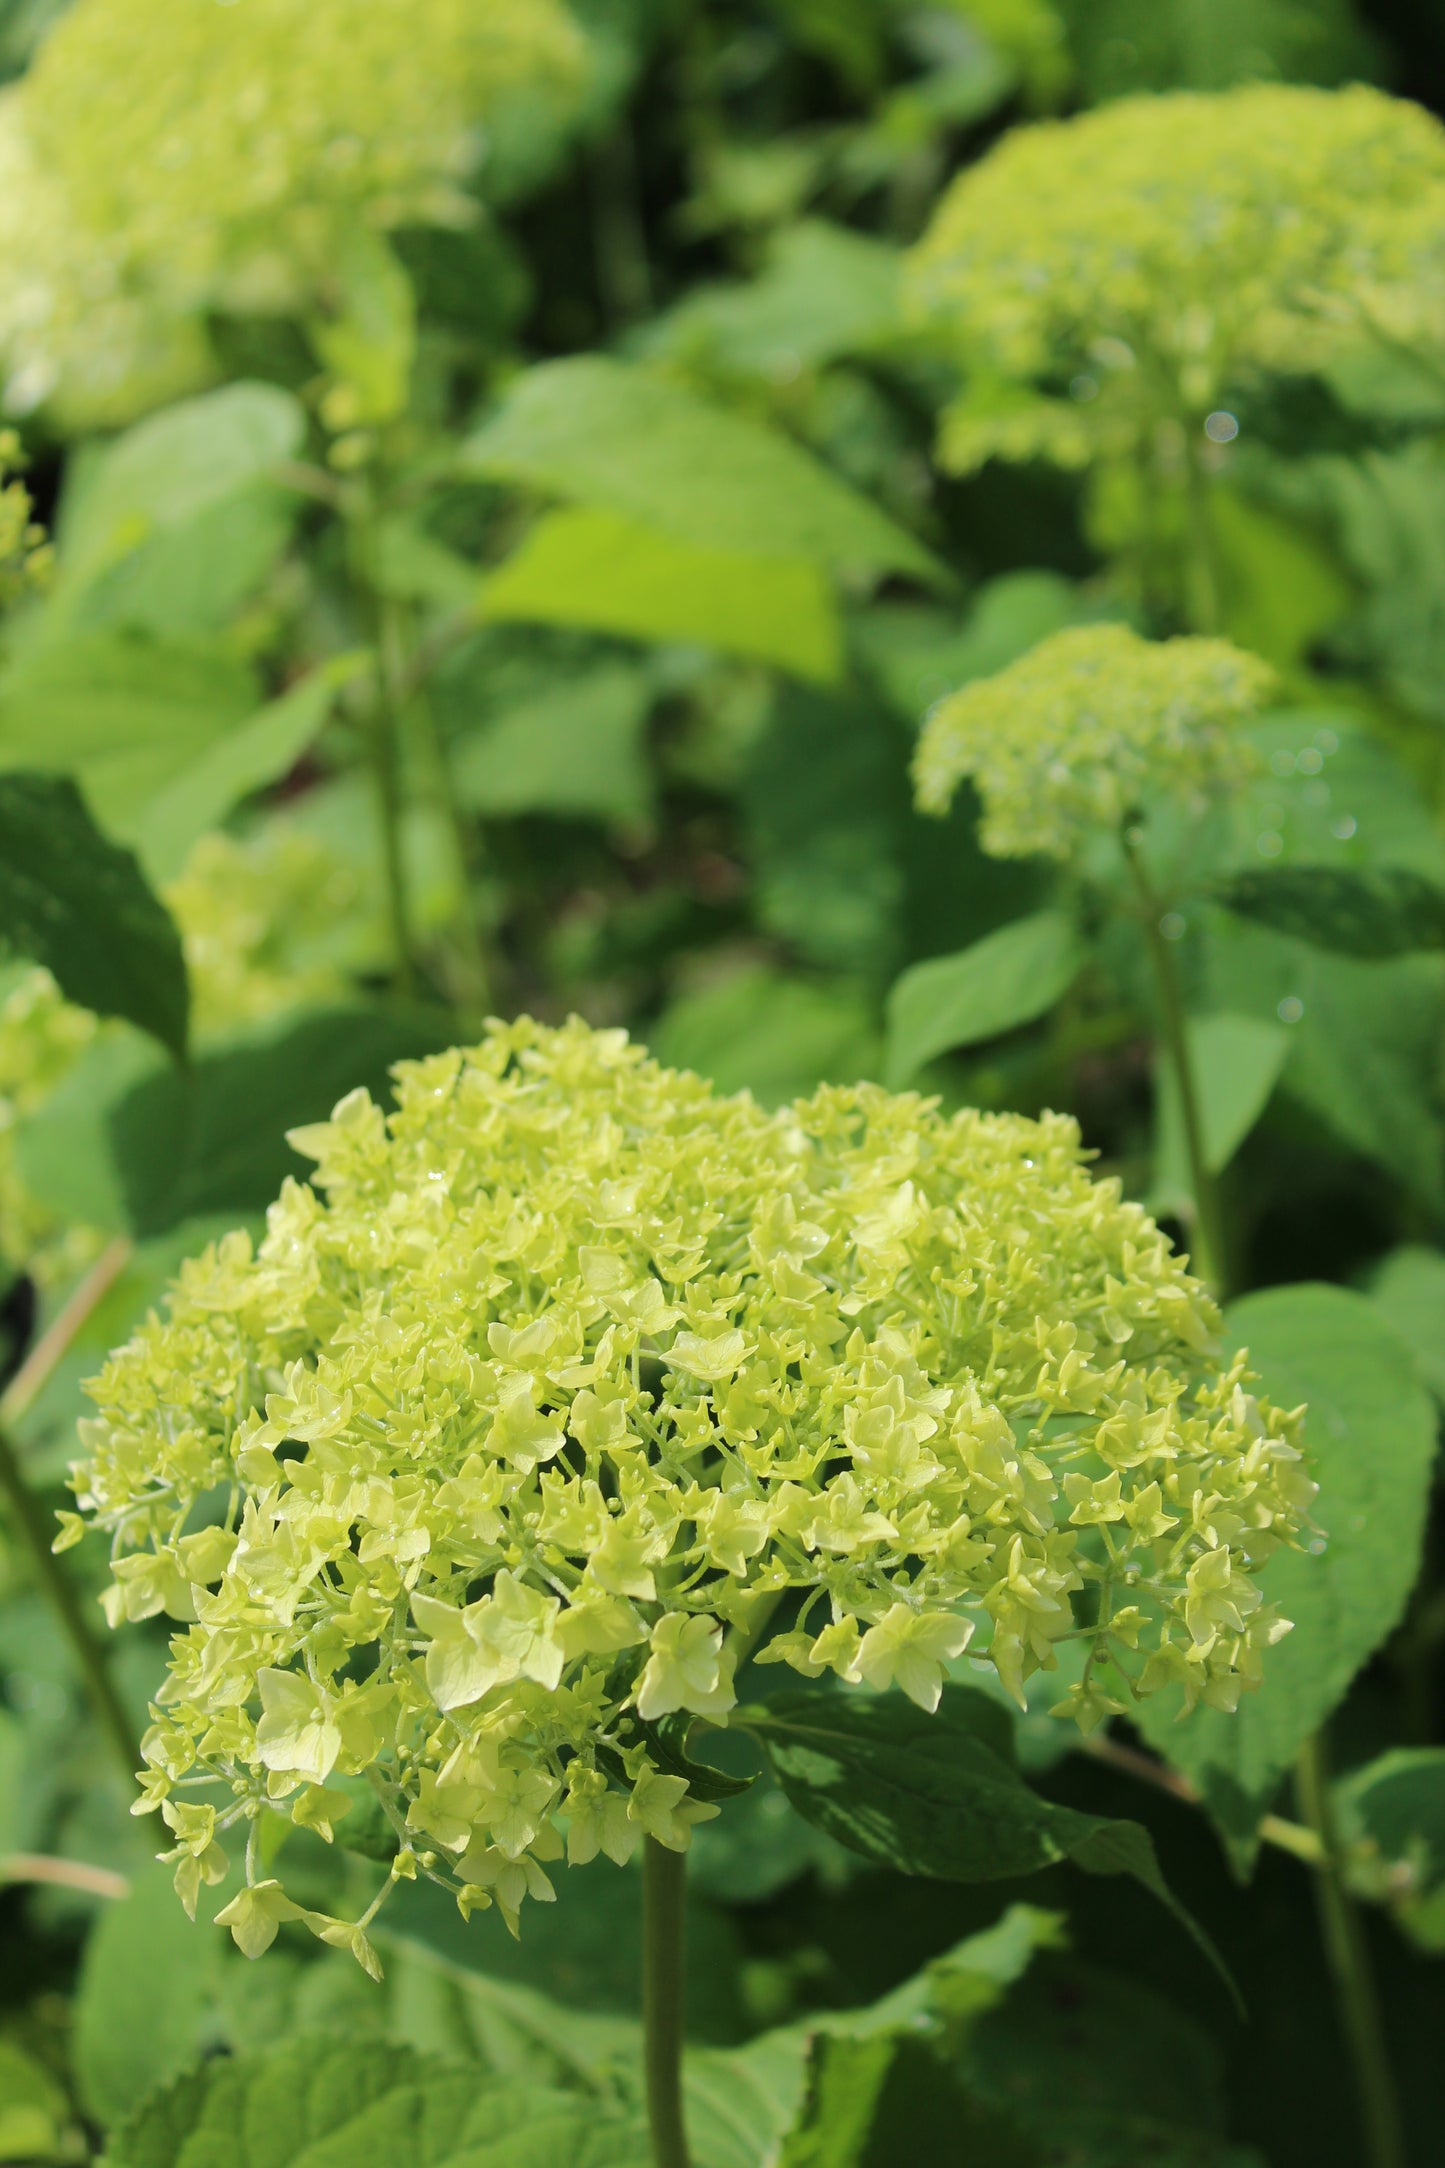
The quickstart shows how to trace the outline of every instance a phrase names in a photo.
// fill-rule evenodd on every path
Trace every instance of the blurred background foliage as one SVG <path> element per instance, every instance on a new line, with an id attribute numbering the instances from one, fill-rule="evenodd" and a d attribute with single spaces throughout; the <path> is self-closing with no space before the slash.
<path id="1" fill-rule="evenodd" d="M 282 1136 L 399 1058 L 467 1037 L 491 1011 L 626 1024 L 664 1057 L 776 1103 L 821 1081 L 884 1075 L 981 1106 L 1073 1109 L 1107 1170 L 1187 1228 L 1177 1115 L 1154 1089 L 1147 968 L 1137 928 L 1105 923 L 1063 1000 L 995 1009 L 987 1038 L 938 1022 L 940 981 L 907 976 L 1059 901 L 1052 871 L 982 855 L 967 792 L 943 823 L 913 812 L 907 758 L 926 710 L 1065 626 L 1120 615 L 1157 634 L 1191 622 L 1179 588 L 1140 575 L 1137 510 L 1093 475 L 1036 458 L 939 463 L 939 423 L 961 388 L 951 344 L 903 305 L 903 263 L 950 179 L 1013 130 L 1139 93 L 1362 81 L 1445 106 L 1445 13 L 1415 0 L 556 0 L 411 0 L 408 6 L 284 0 L 0 0 L 0 375 L 54 566 L 8 618 L 0 674 L 0 768 L 69 775 L 103 836 L 134 851 L 177 926 L 191 983 L 187 1064 L 130 1020 L 92 1015 L 19 957 L 0 978 L 0 1254 L 12 1370 L 79 1295 L 85 1314 L 54 1366 L 19 1370 L 2 1411 L 33 1487 L 58 1504 L 84 1377 L 156 1297 L 179 1258 L 224 1226 L 257 1219 L 294 1160 Z M 286 1946 L 252 1971 L 173 1907 L 19 1547 L 0 1551 L 0 2161 L 79 2160 L 148 2087 L 209 2047 L 261 2052 L 302 2028 L 362 2033 L 544 2076 L 634 1996 L 637 1909 L 628 1876 L 590 1875 L 515 1949 L 485 1920 L 462 1932 L 418 1899 L 376 1991 L 340 1955 Z M 1427 353 L 1361 344 L 1308 374 L 1250 374 L 1208 445 L 1216 625 L 1280 673 L 1258 784 L 1207 844 L 1212 874 L 1295 864 L 1445 877 L 1445 369 Z M 1058 1799 L 1148 1821 L 1176 1886 L 1215 1931 L 1251 2005 L 1240 2027 L 1184 1942 L 1113 1880 L 1031 1884 L 1069 1923 L 1017 1928 L 1039 1948 L 1020 1985 L 990 1972 L 950 2050 L 942 2122 L 1013 2162 L 1345 2165 L 1359 2159 L 1303 1869 L 1273 1849 L 1245 1891 L 1203 1816 L 1024 1718 L 1018 1752 Z M 1360 960 L 1203 906 L 1177 934 L 1192 1005 L 1234 1030 L 1200 1047 L 1241 1288 L 1327 1278 L 1373 1295 L 1419 1396 L 1445 1383 L 1445 959 Z M 1011 1892 L 915 1885 L 848 1861 L 759 1787 L 698 1841 L 693 1952 L 700 2086 L 744 2087 L 740 2043 L 811 2008 L 871 2002 L 998 1915 Z M 1404 1621 L 1356 1682 L 1336 1727 L 1392 2045 L 1419 2162 L 1437 2145 L 1445 1822 L 1438 1754 L 1444 1614 L 1435 1525 Z M 858 2161 L 914 2157 L 932 2096 L 899 2078 Z M 121 1693 L 141 1712 L 163 1649 L 154 1629 L 117 1645 Z M 777 2100 L 765 2104 L 719 2163 L 776 2157 Z M 317 1886 L 361 1870 L 315 1845 Z"/>

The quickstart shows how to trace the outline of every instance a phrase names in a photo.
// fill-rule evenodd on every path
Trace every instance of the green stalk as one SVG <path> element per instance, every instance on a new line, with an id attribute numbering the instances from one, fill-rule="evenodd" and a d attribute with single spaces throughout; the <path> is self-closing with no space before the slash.
<path id="1" fill-rule="evenodd" d="M 29 1552 L 35 1576 L 69 1645 L 100 1725 L 122 1761 L 127 1784 L 133 1783 L 141 1761 L 139 1743 L 112 1680 L 106 1645 L 80 1600 L 68 1571 L 51 1546 L 56 1531 L 30 1489 L 22 1464 L 5 1426 L 19 1418 L 32 1405 L 85 1322 L 131 1259 L 132 1244 L 120 1237 L 103 1252 L 26 1357 L 0 1399 L 0 1486 L 14 1531 Z"/>
<path id="2" fill-rule="evenodd" d="M 1198 1089 L 1188 1045 L 1184 1005 L 1174 955 L 1160 928 L 1164 901 L 1156 894 L 1136 842 L 1127 827 L 1121 837 L 1123 851 L 1138 892 L 1159 1005 L 1162 1044 L 1178 1093 L 1194 1204 L 1193 1267 L 1222 1300 L 1226 1292 L 1226 1265 L 1217 1185 L 1206 1161 Z"/>
<path id="3" fill-rule="evenodd" d="M 1219 630 L 1222 618 L 1222 602 L 1209 493 L 1209 484 L 1196 443 L 1201 428 L 1197 420 L 1185 423 L 1189 536 L 1185 566 L 1185 598 L 1190 627 L 1196 634 L 1211 635 Z"/>
<path id="4" fill-rule="evenodd" d="M 1334 1984 L 1340 2018 L 1352 2061 L 1368 2168 L 1406 2168 L 1406 2157 L 1397 2098 L 1361 1915 L 1344 1882 L 1341 1864 L 1342 1850 L 1330 1795 L 1325 1736 L 1320 1731 L 1306 1744 L 1297 1763 L 1295 1781 L 1301 1817 L 1318 1835 L 1324 1856 L 1322 1871 L 1315 1877 L 1322 1936 Z"/>
<path id="5" fill-rule="evenodd" d="M 84 1609 L 66 1567 L 52 1549 L 53 1528 L 28 1485 L 13 1444 L 6 1433 L 0 1429 L 0 1493 L 4 1496 L 12 1528 L 27 1548 L 35 1576 L 68 1643 L 100 1726 L 121 1762 L 127 1783 L 131 1785 L 141 1764 L 140 1747 L 111 1676 L 104 1646 Z"/>
<path id="6" fill-rule="evenodd" d="M 690 2168 L 681 2087 L 684 2022 L 685 1856 L 648 1837 L 644 1840 L 643 1949 L 643 2010 L 646 2095 L 654 2168 Z"/>
<path id="7" fill-rule="evenodd" d="M 349 570 L 371 622 L 376 649 L 375 691 L 366 725 L 366 743 L 379 815 L 388 913 L 398 991 L 410 998 L 416 991 L 414 947 L 402 838 L 404 799 L 401 763 L 400 713 L 395 700 L 390 631 L 386 608 L 373 574 L 373 526 L 370 490 L 346 499 L 343 510 Z"/>

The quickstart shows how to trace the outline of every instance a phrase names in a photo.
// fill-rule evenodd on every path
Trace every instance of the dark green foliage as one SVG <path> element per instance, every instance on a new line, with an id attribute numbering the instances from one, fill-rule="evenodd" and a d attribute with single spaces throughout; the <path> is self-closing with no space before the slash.
<path id="1" fill-rule="evenodd" d="M 68 998 L 103 1015 L 124 1017 L 153 1035 L 178 1056 L 185 1052 L 189 999 L 185 965 L 175 927 L 147 885 L 132 852 L 108 841 L 95 824 L 72 780 L 59 776 L 13 773 L 0 776 L 0 940 L 11 953 L 47 966 Z"/>

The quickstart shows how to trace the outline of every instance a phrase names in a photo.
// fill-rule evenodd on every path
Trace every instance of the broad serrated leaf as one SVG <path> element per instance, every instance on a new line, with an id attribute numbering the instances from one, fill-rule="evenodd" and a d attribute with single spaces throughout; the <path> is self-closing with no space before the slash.
<path id="1" fill-rule="evenodd" d="M 938 563 L 922 544 L 800 446 L 765 425 L 701 398 L 666 377 L 604 357 L 584 356 L 541 364 L 515 382 L 498 412 L 462 449 L 465 470 L 603 507 L 702 548 L 809 561 L 842 571 L 906 572 L 931 583 L 942 576 Z"/>
<path id="2" fill-rule="evenodd" d="M 1361 959 L 1379 960 L 1445 947 L 1445 890 L 1415 872 L 1397 868 L 1353 869 L 1317 866 L 1293 866 L 1237 874 L 1212 889 L 1213 900 L 1240 916 L 1257 920 L 1292 938 Z"/>
<path id="3" fill-rule="evenodd" d="M 1083 949 L 1072 923 L 1062 912 L 1044 911 L 999 929 L 955 955 L 931 958 L 910 968 L 894 985 L 888 999 L 887 1081 L 900 1088 L 927 1062 L 943 1052 L 980 1042 L 1038 1019 L 1057 1003 L 1073 982 L 1083 962 Z"/>
<path id="4" fill-rule="evenodd" d="M 1408 1350 L 1368 1298 L 1341 1288 L 1312 1284 L 1273 1289 L 1233 1304 L 1226 1316 L 1231 1343 L 1246 1347 L 1266 1393 L 1281 1406 L 1309 1405 L 1304 1432 L 1319 1493 L 1312 1515 L 1319 1531 L 1302 1550 L 1277 1553 L 1260 1575 L 1263 1592 L 1293 1623 L 1293 1631 L 1267 1653 L 1264 1684 L 1230 1716 L 1202 1708 L 1178 1724 L 1172 1693 L 1140 1703 L 1135 1720 L 1151 1743 L 1198 1786 L 1221 1822 L 1248 1852 L 1248 1836 L 1304 1744 L 1340 1701 L 1359 1669 L 1398 1622 L 1417 1573 L 1436 1442 L 1435 1410 L 1411 1363 Z"/>
<path id="5" fill-rule="evenodd" d="M 207 2002 L 217 1983 L 224 1954 L 222 1938 L 206 1921 L 189 1920 L 177 1897 L 170 1872 L 157 1864 L 134 1879 L 129 1895 L 101 1911 L 86 1943 L 73 2010 L 73 2063 L 83 2106 L 98 2124 L 107 2129 L 135 2110 L 152 2089 L 172 2079 L 193 2060 Z M 139 1981 L 147 1983 L 143 1997 L 136 1992 Z"/>
<path id="6" fill-rule="evenodd" d="M 647 2142 L 639 2126 L 588 2094 L 496 2082 L 475 2069 L 454 2067 L 378 2042 L 302 2039 L 263 2055 L 211 2062 L 152 2097 L 109 2141 L 105 2168 L 257 2168 L 387 2168 L 548 2168 L 647 2168 Z"/>
<path id="7" fill-rule="evenodd" d="M 805 678 L 827 683 L 838 679 L 842 660 L 841 630 L 829 583 L 815 562 L 689 544 L 605 508 L 554 510 L 532 529 L 516 552 L 479 588 L 482 618 L 573 626 L 655 642 L 694 642 L 777 666 Z"/>
<path id="8" fill-rule="evenodd" d="M 127 1018 L 179 1056 L 185 1051 L 189 1004 L 188 982 L 179 935 L 163 905 L 152 893 L 132 853 L 109 841 L 97 828 L 72 781 L 64 777 L 11 772 L 0 776 L 0 942 L 14 953 L 46 966 L 69 999 L 102 1015 Z"/>
<path id="9" fill-rule="evenodd" d="M 851 1850 L 902 1873 L 961 1882 L 983 1882 L 1029 1874 L 1068 1860 L 1093 1875 L 1130 1875 L 1142 1883 L 1178 1919 L 1226 1980 L 1228 1976 L 1207 1938 L 1173 1897 L 1160 1871 L 1151 1836 L 1140 1823 L 1092 1816 L 1051 1802 L 1030 1788 L 1010 1764 L 1011 1724 L 1007 1712 L 991 1698 L 962 1686 L 948 1686 L 933 1716 L 898 1697 L 826 1692 L 786 1697 L 740 1711 L 734 1721 L 760 1738 L 777 1777 L 796 1810 Z"/>

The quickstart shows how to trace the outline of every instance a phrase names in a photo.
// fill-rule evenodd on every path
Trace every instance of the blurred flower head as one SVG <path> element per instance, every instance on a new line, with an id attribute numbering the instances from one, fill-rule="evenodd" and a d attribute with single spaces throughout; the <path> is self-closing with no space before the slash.
<path id="1" fill-rule="evenodd" d="M 1043 458 L 1078 467 L 1140 447 L 1172 457 L 1179 431 L 1196 431 L 1242 377 L 1253 371 L 1307 372 L 1379 326 L 1398 336 L 1439 315 L 1445 199 L 1445 127 L 1422 108 L 1361 85 L 1338 91 L 1261 83 L 1223 91 L 1122 99 L 1071 119 L 1015 130 L 952 184 L 911 261 L 914 304 L 948 332 L 970 375 L 967 390 L 944 424 L 944 461 L 962 471 L 990 458 Z"/>
<path id="2" fill-rule="evenodd" d="M 583 38 L 557 0 L 286 0 L 197 5 L 195 0 L 78 0 L 46 39 L 29 74 L 0 105 L 0 336 L 14 408 L 51 401 L 91 422 L 114 420 L 196 384 L 209 370 L 200 312 L 302 311 L 318 304 L 349 230 L 465 220 L 476 212 L 465 187 L 486 168 L 494 130 L 515 111 L 534 120 L 575 102 L 585 71 Z"/>
<path id="3" fill-rule="evenodd" d="M 291 1141 L 318 1164 L 313 1187 L 288 1182 L 258 1250 L 237 1233 L 185 1267 L 168 1302 L 98 1376 L 74 1485 L 83 1517 L 112 1535 L 111 1621 L 167 1614 L 180 1625 L 145 1747 L 147 1796 L 172 1826 L 183 1895 L 223 1865 L 221 1837 L 267 1808 L 330 1834 L 365 1791 L 395 1832 L 398 1872 L 434 1875 L 467 1907 L 550 1897 L 553 1860 L 626 1859 L 645 1834 L 680 1850 L 708 1807 L 690 1787 L 683 1746 L 692 1721 L 726 1719 L 740 1651 L 936 1706 L 946 1669 L 974 1642 L 1013 1694 L 1080 1635 L 1089 1651 L 1064 1710 L 1088 1726 L 1130 1694 L 1181 1684 L 1187 1701 L 1231 1707 L 1284 1625 L 1262 1600 L 1255 1571 L 1298 1528 L 1310 1496 L 1296 1423 L 1254 1397 L 1244 1359 L 1219 1360 L 1217 1309 L 1143 1211 L 1088 1173 L 1073 1121 L 957 1113 L 870 1086 L 826 1089 L 775 1114 L 654 1063 L 622 1033 L 518 1020 L 469 1049 L 402 1066 L 390 1119 L 361 1091 Z M 263 1881 L 226 1923 L 261 1947 L 292 1900 Z"/>
<path id="4" fill-rule="evenodd" d="M 1045 855 L 1069 861 L 1100 831 L 1116 830 L 1156 795 L 1204 802 L 1246 782 L 1256 758 L 1240 727 L 1252 718 L 1274 682 L 1268 665 L 1223 641 L 1189 637 L 1151 643 L 1120 624 L 1075 627 L 1050 636 L 1000 673 L 970 683 L 929 710 L 915 753 L 912 771 L 920 810 L 945 813 L 962 779 L 971 779 L 982 799 L 981 840 L 994 856 Z"/>

